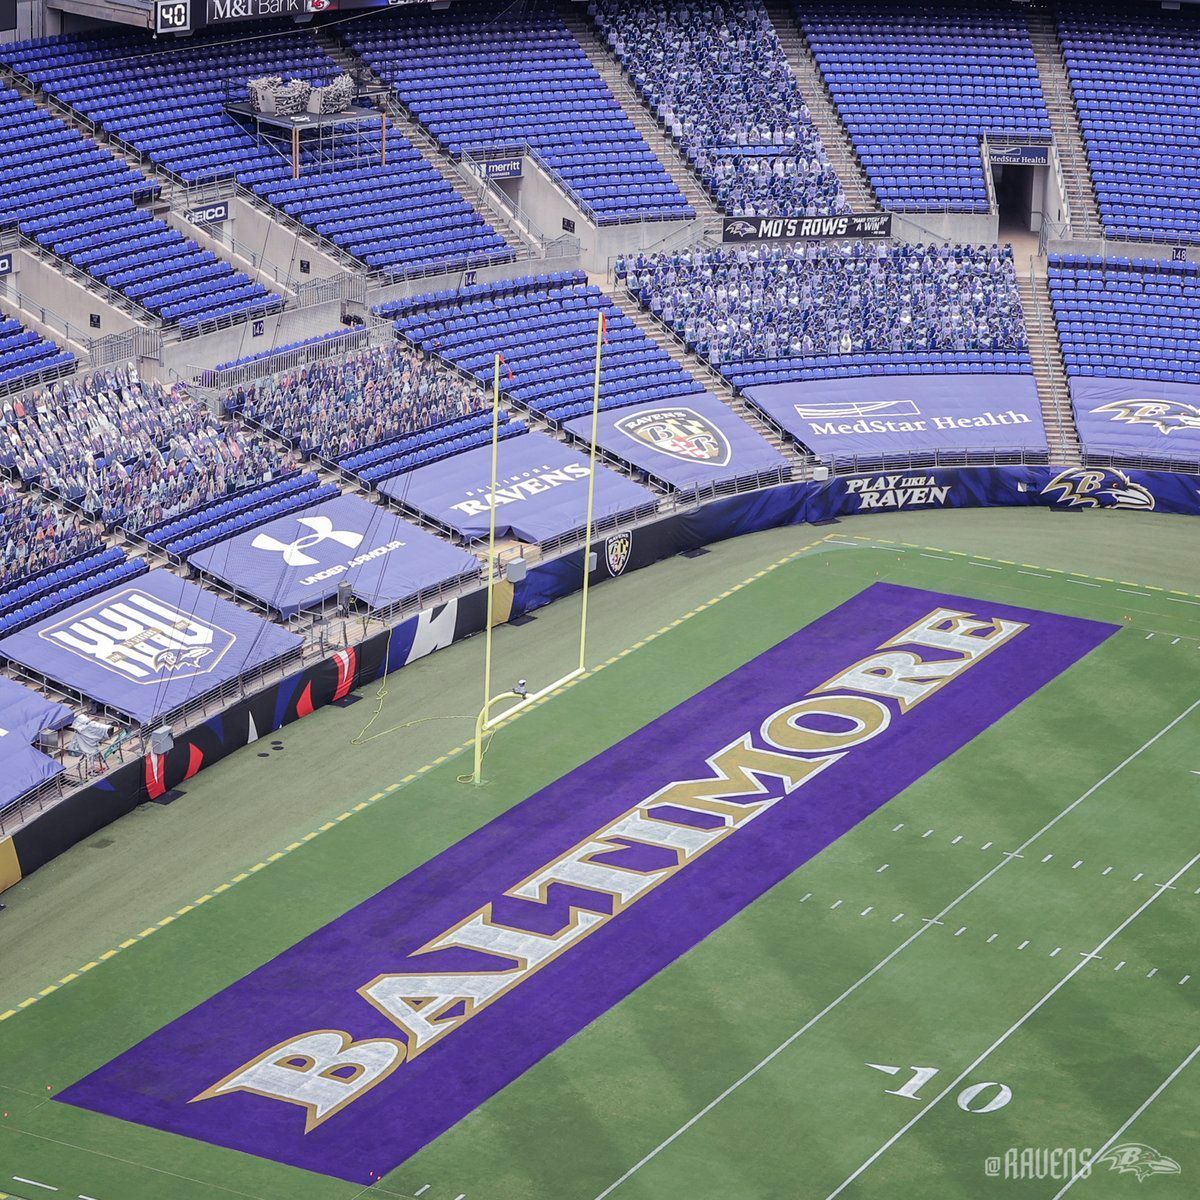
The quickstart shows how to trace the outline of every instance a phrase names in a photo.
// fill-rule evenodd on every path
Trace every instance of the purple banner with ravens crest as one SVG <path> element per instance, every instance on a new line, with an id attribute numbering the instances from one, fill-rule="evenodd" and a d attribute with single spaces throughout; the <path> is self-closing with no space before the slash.
<path id="1" fill-rule="evenodd" d="M 1200 385 L 1138 379 L 1077 376 L 1070 379 L 1071 395 L 1081 438 L 1087 450 L 1094 453 L 1147 455 L 1193 465 L 1200 461 Z"/>
<path id="2" fill-rule="evenodd" d="M 700 486 L 738 481 L 774 482 L 786 476 L 788 463 L 764 438 L 715 397 L 699 391 L 666 403 L 653 402 L 600 413 L 597 444 L 607 453 L 668 487 L 687 490 Z M 567 422 L 566 429 L 581 441 L 591 440 L 591 415 Z"/>

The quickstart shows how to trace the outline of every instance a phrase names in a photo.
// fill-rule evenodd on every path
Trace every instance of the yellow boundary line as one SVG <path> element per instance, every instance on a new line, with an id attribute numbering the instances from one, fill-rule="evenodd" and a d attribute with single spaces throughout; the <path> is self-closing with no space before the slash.
<path id="1" fill-rule="evenodd" d="M 125 950 L 146 939 L 194 909 L 206 903 L 336 826 L 422 776 L 439 765 L 470 748 L 471 741 L 460 744 L 348 809 L 282 849 L 273 853 L 162 919 L 98 955 L 96 959 L 87 963 L 6 1011 L 0 1012 L 0 1023 L 9 1019 Z M 561 687 L 499 722 L 497 729 L 519 719 L 542 704 L 655 640 L 691 618 L 708 609 L 806 552 L 824 544 L 832 535 L 827 535 L 791 552 L 618 653 L 570 680 Z"/>

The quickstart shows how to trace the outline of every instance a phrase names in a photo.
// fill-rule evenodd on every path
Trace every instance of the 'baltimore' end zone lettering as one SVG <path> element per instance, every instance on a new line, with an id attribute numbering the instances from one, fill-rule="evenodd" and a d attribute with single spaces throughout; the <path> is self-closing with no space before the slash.
<path id="1" fill-rule="evenodd" d="M 1029 626 L 1023 622 L 939 607 L 881 644 L 874 653 L 844 669 L 706 758 L 707 775 L 670 782 L 503 892 L 504 900 L 547 906 L 554 884 L 571 886 L 573 902 L 562 927 L 547 934 L 498 921 L 489 902 L 409 955 L 415 970 L 378 975 L 358 988 L 358 994 L 396 1026 L 401 1038 L 354 1041 L 350 1034 L 328 1029 L 307 1032 L 271 1047 L 193 1097 L 193 1104 L 242 1091 L 305 1108 L 308 1133 L 474 1017 L 728 838 L 783 802 L 806 783 L 888 729 L 892 724 Z M 416 961 L 442 951 L 457 952 L 458 969 L 446 972 Z M 463 950 L 482 956 L 478 968 L 461 969 Z M 618 861 L 624 851 L 635 861 Z"/>

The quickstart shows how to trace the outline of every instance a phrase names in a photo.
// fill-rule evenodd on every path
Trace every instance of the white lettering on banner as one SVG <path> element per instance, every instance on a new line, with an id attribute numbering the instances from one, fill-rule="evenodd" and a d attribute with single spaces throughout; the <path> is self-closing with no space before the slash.
<path id="1" fill-rule="evenodd" d="M 813 433 L 826 436 L 922 432 L 931 428 L 927 420 L 901 421 L 866 419 L 853 422 L 830 422 L 810 421 Z M 1026 414 L 1011 410 L 1001 413 L 987 412 L 967 417 L 932 417 L 933 429 L 945 430 L 1015 425 L 1030 423 L 1032 418 Z"/>
<path id="2" fill-rule="evenodd" d="M 498 922 L 491 900 L 407 956 L 414 970 L 380 973 L 357 990 L 359 995 L 396 1025 L 403 1035 L 404 1054 L 390 1066 L 416 1058 L 596 930 L 613 920 L 704 854 L 771 809 L 811 779 L 890 728 L 891 723 L 1028 627 L 1024 623 L 938 607 L 886 642 L 875 653 L 770 714 L 757 726 L 704 758 L 707 775 L 671 781 L 501 893 L 501 897 L 547 907 L 560 884 L 595 896 L 574 899 L 559 930 L 547 933 Z M 195 1098 L 203 1101 L 237 1088 L 307 1105 L 308 1095 L 282 1094 L 280 1069 L 300 1070 L 312 1076 L 303 1059 L 280 1068 L 280 1052 L 296 1054 L 302 1038 L 259 1056 Z M 441 971 L 420 961 L 420 956 L 447 950 L 476 952 L 496 965 Z M 612 855 L 647 845 L 661 852 L 656 865 L 635 867 L 612 861 Z M 310 1107 L 309 1129 L 342 1107 L 330 1090 L 320 1110 Z M 341 1062 L 364 1057 L 361 1042 L 337 1047 Z M 262 1082 L 264 1062 L 272 1069 L 266 1085 Z M 923 657 L 922 650 L 935 650 L 941 657 Z"/>
<path id="3" fill-rule="evenodd" d="M 480 499 L 470 498 L 449 507 L 470 516 L 487 513 L 494 507 L 523 501 L 530 496 L 543 493 L 555 487 L 577 482 L 588 477 L 590 469 L 585 463 L 572 464 L 559 468 L 543 467 L 540 472 L 530 471 L 497 487 L 494 493 L 488 493 L 486 489 L 468 493 L 469 498 L 479 495 Z"/>
<path id="4" fill-rule="evenodd" d="M 850 479 L 846 481 L 846 492 L 858 498 L 858 511 L 876 509 L 899 509 L 911 506 L 932 505 L 944 505 L 949 496 L 952 486 L 938 484 L 936 476 L 928 475 L 905 476 L 900 475 Z"/>
<path id="5" fill-rule="evenodd" d="M 346 563 L 334 565 L 305 577 L 300 582 L 302 586 L 308 586 L 348 572 L 353 569 L 385 556 L 404 547 L 406 543 L 396 540 L 376 547 L 355 557 Z"/>

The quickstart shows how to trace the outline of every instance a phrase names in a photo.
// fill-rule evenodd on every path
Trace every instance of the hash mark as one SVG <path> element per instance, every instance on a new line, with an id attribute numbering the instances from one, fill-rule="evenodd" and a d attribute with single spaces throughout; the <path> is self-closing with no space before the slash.
<path id="1" fill-rule="evenodd" d="M 891 923 L 895 923 L 902 919 L 905 913 L 899 913 L 893 918 Z"/>
<path id="2" fill-rule="evenodd" d="M 998 937 L 998 933 L 992 933 L 986 940 L 986 944 L 991 944 Z"/>
<path id="3" fill-rule="evenodd" d="M 1082 864 L 1084 860 L 1078 860 L 1073 864 L 1072 869 L 1074 870 L 1079 868 Z"/>
<path id="4" fill-rule="evenodd" d="M 955 845 L 963 840 L 963 835 L 959 835 L 952 839 L 951 845 Z"/>
<path id="5" fill-rule="evenodd" d="M 831 910 L 836 908 L 840 906 L 844 901 L 840 899 L 830 906 Z"/>
<path id="6" fill-rule="evenodd" d="M 1146 977 L 1151 979 L 1157 972 L 1158 968 L 1152 968 L 1148 973 Z"/>
<path id="7" fill-rule="evenodd" d="M 1113 866 L 1107 866 L 1102 872 L 1102 876 L 1107 876 L 1113 870 Z"/>
<path id="8" fill-rule="evenodd" d="M 934 831 L 932 828 L 925 832 L 922 836 L 923 839 L 931 836 Z"/>
<path id="9" fill-rule="evenodd" d="M 801 899 L 800 903 L 806 902 L 812 896 L 812 892 L 807 892 Z"/>
<path id="10" fill-rule="evenodd" d="M 881 873 L 888 868 L 889 864 L 888 863 L 884 863 L 877 869 L 876 873 Z"/>
<path id="11" fill-rule="evenodd" d="M 931 558 L 938 559 L 942 561 L 951 561 L 951 559 L 945 556 L 921 552 L 921 556 Z"/>
<path id="12" fill-rule="evenodd" d="M 13 1180 L 17 1182 L 22 1183 L 52 1191 L 60 1190 L 56 1187 L 23 1177 L 13 1176 Z"/>
<path id="13" fill-rule="evenodd" d="M 1180 979 L 1179 984 L 1182 985 L 1186 983 L 1191 977 L 1189 973 Z"/>
<path id="14" fill-rule="evenodd" d="M 893 832 L 897 832 L 904 827 L 904 823 L 900 823 L 893 828 Z"/>
<path id="15" fill-rule="evenodd" d="M 873 906 L 869 906 L 860 913 L 860 917 L 864 917 L 870 914 L 873 910 Z"/>
<path id="16" fill-rule="evenodd" d="M 1060 946 L 1050 952 L 1050 957 L 1054 957 L 1058 955 L 1061 951 L 1062 947 Z"/>
<path id="17" fill-rule="evenodd" d="M 984 567 L 988 569 L 1000 570 L 1000 567 L 989 563 L 980 562 L 971 560 L 968 564 L 980 567 Z"/>
<path id="18" fill-rule="evenodd" d="M 1053 853 L 1049 853 L 1043 857 L 1040 861 L 1044 864 L 1050 861 L 1053 857 Z"/>
<path id="19" fill-rule="evenodd" d="M 1117 587 L 1117 590 L 1124 593 L 1144 597 L 1148 597 L 1150 593 L 1138 591 L 1133 591 L 1129 589 Z"/>
<path id="20" fill-rule="evenodd" d="M 425 1191 L 429 1190 L 431 1185 L 426 1184 L 414 1193 L 414 1197 L 420 1197 Z"/>
<path id="21" fill-rule="evenodd" d="M 1043 578 L 1050 578 L 1049 575 L 1039 572 L 1023 570 L 1019 569 L 1018 573 Z"/>
<path id="22" fill-rule="evenodd" d="M 966 926 L 962 926 L 955 932 L 954 936 L 957 937 L 964 933 L 966 929 Z"/>
<path id="23" fill-rule="evenodd" d="M 1017 948 L 1018 950 L 1022 950 L 1030 944 L 1028 938 L 1027 940 L 1022 941 Z"/>
<path id="24" fill-rule="evenodd" d="M 1114 969 L 1114 972 L 1119 971 L 1126 964 L 1126 960 L 1121 960 Z"/>
<path id="25" fill-rule="evenodd" d="M 1133 881 L 1136 882 L 1141 880 L 1144 876 L 1144 872 L 1139 872 L 1134 876 Z"/>
<path id="26" fill-rule="evenodd" d="M 981 850 L 985 851 L 993 845 L 993 841 L 987 841 L 981 848 Z"/>

